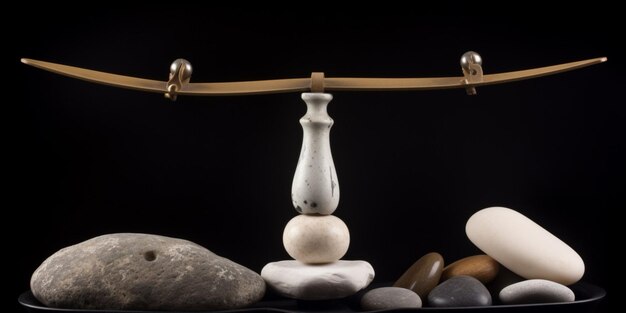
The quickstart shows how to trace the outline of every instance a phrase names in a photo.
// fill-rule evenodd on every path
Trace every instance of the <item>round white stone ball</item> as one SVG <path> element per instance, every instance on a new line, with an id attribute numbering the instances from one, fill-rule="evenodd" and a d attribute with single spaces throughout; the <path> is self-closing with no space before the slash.
<path id="1" fill-rule="evenodd" d="M 286 250 L 291 257 L 301 262 L 311 264 L 315 264 L 335 262 L 343 257 L 348 250 L 350 239 L 349 230 L 345 223 L 340 219 L 331 215 L 322 216 L 314 215 L 298 215 L 289 221 L 284 230 L 283 235 L 283 243 Z"/>

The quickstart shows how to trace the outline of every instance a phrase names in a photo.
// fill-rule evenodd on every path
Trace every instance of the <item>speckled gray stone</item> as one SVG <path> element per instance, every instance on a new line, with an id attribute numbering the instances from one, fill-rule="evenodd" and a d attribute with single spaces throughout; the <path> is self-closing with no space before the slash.
<path id="1" fill-rule="evenodd" d="M 258 274 L 189 241 L 161 236 L 144 234 L 119 233 L 100 236 L 63 249 L 50 256 L 34 273 L 31 279 L 31 288 L 35 297 L 45 305 L 51 307 L 85 309 L 156 310 L 199 310 L 228 309 L 244 307 L 260 300 L 265 292 L 265 282 Z"/>
<path id="2" fill-rule="evenodd" d="M 477 279 L 469 276 L 455 276 L 443 282 L 433 289 L 428 296 L 428 305 L 435 307 L 458 307 L 481 306 L 492 305 L 492 299 L 490 294 L 486 287 Z"/>
<path id="3" fill-rule="evenodd" d="M 494 302 L 499 301 L 499 294 L 501 290 L 508 286 L 525 280 L 524 278 L 514 273 L 507 269 L 503 266 L 501 266 L 497 276 L 493 281 L 486 285 L 492 296 L 492 299 Z"/>
<path id="4" fill-rule="evenodd" d="M 532 279 L 513 284 L 502 289 L 499 295 L 499 297 L 503 304 L 519 304 L 542 303 L 565 302 L 571 302 L 575 300 L 575 296 L 572 290 L 565 286 L 555 282 L 541 279 Z"/>
<path id="5" fill-rule="evenodd" d="M 410 308 L 422 308 L 422 301 L 418 294 L 408 289 L 397 287 L 383 287 L 381 288 L 373 289 L 364 294 L 360 301 L 362 310 L 380 310 L 387 309 Z"/>

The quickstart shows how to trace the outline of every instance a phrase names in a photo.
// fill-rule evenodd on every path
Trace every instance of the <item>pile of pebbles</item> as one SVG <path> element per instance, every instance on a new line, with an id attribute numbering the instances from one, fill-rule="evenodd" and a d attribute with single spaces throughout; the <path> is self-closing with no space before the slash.
<path id="1" fill-rule="evenodd" d="M 470 256 L 445 266 L 444 259 L 439 253 L 433 252 L 425 255 L 419 259 L 390 287 L 372 289 L 362 296 L 360 302 L 362 310 L 374 310 L 398 308 L 488 306 L 494 304 L 520 304 L 570 302 L 576 300 L 573 291 L 566 286 L 576 283 L 583 276 L 585 267 L 581 258 L 571 247 L 531 220 L 516 211 L 502 207 L 490 207 L 477 212 L 466 223 L 466 232 L 469 239 L 486 254 Z"/>

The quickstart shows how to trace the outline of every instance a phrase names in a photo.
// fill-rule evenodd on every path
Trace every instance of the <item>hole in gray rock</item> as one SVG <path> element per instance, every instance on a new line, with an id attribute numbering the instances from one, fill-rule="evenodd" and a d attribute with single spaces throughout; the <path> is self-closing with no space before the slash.
<path id="1" fill-rule="evenodd" d="M 144 259 L 147 261 L 154 261 L 156 259 L 156 255 L 155 251 L 148 251 L 144 253 Z"/>

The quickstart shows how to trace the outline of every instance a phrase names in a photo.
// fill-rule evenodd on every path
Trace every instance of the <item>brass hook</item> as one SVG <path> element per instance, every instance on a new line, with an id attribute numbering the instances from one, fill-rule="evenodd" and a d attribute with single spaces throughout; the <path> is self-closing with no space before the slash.
<path id="1" fill-rule="evenodd" d="M 175 101 L 177 97 L 177 92 L 183 88 L 183 85 L 189 83 L 191 77 L 192 71 L 192 67 L 189 61 L 181 58 L 176 60 L 171 64 L 170 69 L 169 79 L 167 83 L 165 97 Z"/>
<path id="2" fill-rule="evenodd" d="M 479 54 L 473 51 L 468 51 L 462 55 L 460 62 L 464 76 L 462 83 L 466 85 L 470 85 L 483 82 L 482 58 Z M 475 86 L 467 86 L 466 89 L 468 95 L 476 95 L 477 93 Z"/>

